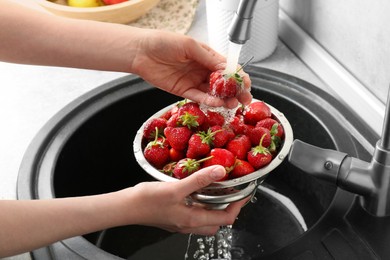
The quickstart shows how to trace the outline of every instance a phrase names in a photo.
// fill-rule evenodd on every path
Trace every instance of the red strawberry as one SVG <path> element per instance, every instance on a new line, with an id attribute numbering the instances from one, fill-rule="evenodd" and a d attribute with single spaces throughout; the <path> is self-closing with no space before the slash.
<path id="1" fill-rule="evenodd" d="M 268 149 L 261 145 L 262 141 L 263 138 L 262 138 L 259 145 L 254 147 L 248 152 L 247 159 L 248 161 L 256 170 L 261 168 L 265 166 L 271 162 L 272 160 L 272 156 Z M 262 136 L 265 137 L 266 135 Z"/>
<path id="2" fill-rule="evenodd" d="M 185 154 L 185 150 L 178 150 L 172 147 L 173 148 L 170 148 L 169 152 L 171 161 L 176 161 L 176 162 L 184 158 L 185 158 L 186 152 Z"/>
<path id="3" fill-rule="evenodd" d="M 176 165 L 176 162 L 172 162 L 167 164 L 161 169 L 161 173 L 162 172 L 170 176 L 173 176 L 173 171 Z"/>
<path id="4" fill-rule="evenodd" d="M 198 104 L 194 102 L 188 102 L 190 103 L 186 103 L 179 108 L 178 111 L 178 115 L 179 119 L 178 119 L 181 125 L 186 126 L 190 128 L 195 128 L 203 125 L 203 124 L 206 120 L 206 116 L 200 108 L 199 109 L 199 104 Z"/>
<path id="5" fill-rule="evenodd" d="M 166 138 L 169 143 L 169 145 L 177 150 L 184 150 L 187 148 L 188 142 L 192 134 L 192 131 L 186 127 L 169 127 L 169 126 L 164 129 L 164 134 Z"/>
<path id="6" fill-rule="evenodd" d="M 105 3 L 103 4 L 109 5 L 116 4 L 127 1 L 129 0 L 101 0 Z"/>
<path id="7" fill-rule="evenodd" d="M 248 131 L 248 135 L 250 139 L 252 146 L 254 146 L 258 145 L 261 139 L 263 138 L 262 145 L 265 147 L 269 147 L 271 143 L 271 135 L 269 130 L 263 127 L 255 127 Z"/>
<path id="8" fill-rule="evenodd" d="M 241 115 L 243 115 L 244 107 L 245 109 L 244 105 L 241 104 L 237 109 L 235 114 L 236 116 Z"/>
<path id="9" fill-rule="evenodd" d="M 177 114 L 179 108 L 187 102 L 187 101 L 185 98 L 184 100 L 177 102 L 176 105 L 175 105 L 168 111 L 161 116 L 163 118 L 168 119 L 166 120 L 170 119 L 171 116 Z"/>
<path id="10" fill-rule="evenodd" d="M 212 111 L 210 111 L 210 110 L 206 112 L 207 121 L 209 125 L 209 126 L 220 125 L 220 126 L 224 125 L 225 121 L 225 118 L 220 113 Z"/>
<path id="11" fill-rule="evenodd" d="M 143 138 L 149 141 L 154 140 L 156 135 L 156 131 L 158 131 L 157 135 L 163 134 L 163 132 L 166 126 L 167 126 L 167 123 L 166 119 L 160 118 L 152 118 L 146 122 L 143 131 Z"/>
<path id="12" fill-rule="evenodd" d="M 210 74 L 210 79 L 209 90 L 208 92 L 210 95 L 222 98 L 227 98 L 234 97 L 241 92 L 244 86 L 242 77 L 237 72 L 229 74 L 225 74 L 223 70 L 218 70 Z"/>
<path id="13" fill-rule="evenodd" d="M 269 130 L 270 130 L 271 136 L 278 136 L 279 138 L 283 138 L 284 132 L 283 128 L 279 122 L 272 118 L 265 118 L 267 119 L 260 120 L 256 125 L 256 127 L 259 126 L 266 128 Z"/>
<path id="14" fill-rule="evenodd" d="M 233 130 L 236 135 L 245 134 L 247 131 L 248 127 L 249 126 L 244 123 L 244 117 L 242 116 L 235 116 L 231 122 L 230 122 L 228 126 Z"/>
<path id="15" fill-rule="evenodd" d="M 219 125 L 215 125 L 215 126 L 210 127 L 210 131 L 211 130 L 213 134 L 213 138 L 212 143 L 213 147 L 217 147 L 217 148 L 225 146 L 225 144 L 229 141 L 234 138 L 235 134 L 234 133 L 230 128 L 226 128 Z"/>
<path id="16" fill-rule="evenodd" d="M 237 159 L 236 160 L 235 165 L 229 176 L 230 179 L 238 178 L 246 175 L 251 173 L 255 171 L 254 167 L 248 162 L 243 160 Z"/>
<path id="17" fill-rule="evenodd" d="M 228 175 L 232 170 L 234 168 L 235 160 L 236 159 L 233 153 L 232 153 L 226 149 L 220 148 L 215 148 L 210 151 L 210 155 L 211 159 L 204 161 L 202 167 L 207 167 L 213 165 L 221 165 L 226 168 L 225 169 L 227 173 L 225 177 L 218 181 L 226 180 L 228 177 Z"/>
<path id="18" fill-rule="evenodd" d="M 182 126 L 181 125 L 179 121 L 179 117 L 177 113 L 174 113 L 174 115 L 173 113 L 167 121 L 167 126 L 174 127 Z"/>
<path id="19" fill-rule="evenodd" d="M 226 149 L 233 153 L 238 159 L 246 160 L 247 154 L 251 148 L 251 142 L 248 136 L 244 135 L 239 135 L 227 143 Z"/>
<path id="20" fill-rule="evenodd" d="M 213 136 L 211 131 L 206 132 L 202 131 L 197 133 L 196 133 L 191 136 L 188 142 L 188 147 L 186 155 L 189 158 L 197 159 L 202 157 L 206 155 L 210 152 L 211 146 L 210 148 L 213 138 Z"/>
<path id="21" fill-rule="evenodd" d="M 144 155 L 146 160 L 152 165 L 156 168 L 159 169 L 163 168 L 165 164 L 167 164 L 170 160 L 169 153 L 169 149 L 166 143 L 165 142 L 165 138 L 158 138 L 158 135 L 156 134 L 155 140 L 148 143 L 144 150 Z"/>
<path id="22" fill-rule="evenodd" d="M 261 101 L 257 101 L 252 103 L 245 107 L 245 109 L 243 113 L 244 117 L 244 120 L 246 124 L 255 125 L 259 121 L 265 118 L 269 118 L 272 114 L 270 109 L 267 104 Z"/>
<path id="23" fill-rule="evenodd" d="M 179 179 L 182 179 L 186 177 L 199 170 L 200 168 L 201 163 L 210 159 L 212 157 L 207 157 L 200 160 L 197 160 L 189 158 L 184 158 L 177 162 L 173 170 L 173 176 Z"/>

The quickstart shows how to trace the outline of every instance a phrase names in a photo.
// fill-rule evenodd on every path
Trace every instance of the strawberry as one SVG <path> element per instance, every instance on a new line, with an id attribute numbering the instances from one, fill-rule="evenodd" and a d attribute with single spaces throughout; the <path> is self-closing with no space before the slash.
<path id="1" fill-rule="evenodd" d="M 251 173 L 255 171 L 254 167 L 248 162 L 243 160 L 237 159 L 236 160 L 235 165 L 233 169 L 230 174 L 229 178 L 232 179 L 241 177 Z"/>
<path id="2" fill-rule="evenodd" d="M 243 78 L 236 72 L 229 74 L 225 74 L 223 70 L 218 70 L 211 73 L 210 77 L 209 86 L 209 90 L 208 92 L 210 95 L 222 98 L 229 98 L 234 97 L 240 93 L 244 87 Z"/>
<path id="3" fill-rule="evenodd" d="M 203 162 L 202 167 L 207 167 L 213 165 L 221 165 L 226 168 L 225 169 L 227 173 L 225 177 L 219 181 L 225 180 L 228 178 L 228 174 L 231 172 L 234 167 L 235 162 L 236 158 L 235 155 L 226 149 L 220 148 L 215 148 L 210 151 L 210 156 L 211 158 Z"/>
<path id="4" fill-rule="evenodd" d="M 220 113 L 213 111 L 209 110 L 206 112 L 206 116 L 207 120 L 209 126 L 219 125 L 220 126 L 224 125 L 225 121 L 225 118 Z"/>
<path id="5" fill-rule="evenodd" d="M 200 160 L 197 160 L 189 158 L 184 158 L 177 162 L 173 170 L 173 176 L 179 179 L 182 179 L 186 177 L 199 170 L 200 168 L 201 163 L 210 159 L 212 157 L 207 157 Z"/>
<path id="6" fill-rule="evenodd" d="M 249 126 L 244 123 L 244 117 L 239 115 L 237 115 L 233 117 L 233 119 L 228 125 L 234 132 L 236 135 L 245 134 L 247 131 L 248 127 Z"/>
<path id="7" fill-rule="evenodd" d="M 249 137 L 245 135 L 239 135 L 235 137 L 235 138 L 228 142 L 227 146 L 226 144 L 226 149 L 233 153 L 238 159 L 246 160 L 247 154 L 251 148 L 251 143 Z"/>
<path id="8" fill-rule="evenodd" d="M 157 131 L 157 135 L 161 135 L 167 125 L 167 120 L 162 118 L 152 118 L 146 122 L 143 131 L 143 138 L 149 141 L 154 140 L 156 135 L 156 131 Z"/>
<path id="9" fill-rule="evenodd" d="M 173 176 L 173 171 L 175 167 L 177 162 L 171 162 L 167 164 L 161 169 L 161 172 L 165 173 L 166 175 Z"/>
<path id="10" fill-rule="evenodd" d="M 199 107 L 199 104 L 198 104 L 194 102 L 188 102 L 190 103 L 186 103 L 179 108 L 177 114 L 178 112 L 178 119 L 180 123 L 182 126 L 186 126 L 189 128 L 195 128 L 203 125 L 203 124 L 206 120 L 206 116 L 203 112 Z"/>
<path id="11" fill-rule="evenodd" d="M 229 128 L 223 127 L 219 125 L 217 125 L 210 127 L 210 129 L 214 135 L 213 138 L 212 143 L 213 147 L 217 147 L 217 148 L 225 146 L 225 144 L 235 136 L 234 132 Z"/>
<path id="12" fill-rule="evenodd" d="M 244 121 L 246 124 L 255 125 L 259 121 L 263 119 L 271 117 L 272 114 L 270 109 L 267 104 L 261 101 L 256 101 L 246 106 L 244 111 L 243 113 L 244 117 Z"/>
<path id="13" fill-rule="evenodd" d="M 164 134 L 170 146 L 177 150 L 184 150 L 187 148 L 188 142 L 192 134 L 192 131 L 186 127 L 173 127 L 167 126 L 164 130 Z"/>
<path id="14" fill-rule="evenodd" d="M 173 113 L 175 114 L 171 114 L 170 118 L 167 121 L 167 126 L 174 127 L 182 126 L 181 125 L 179 121 L 179 117 L 177 113 Z"/>
<path id="15" fill-rule="evenodd" d="M 109 5 L 116 4 L 127 1 L 129 0 L 101 0 L 105 3 L 103 4 Z"/>
<path id="16" fill-rule="evenodd" d="M 169 154 L 169 149 L 167 143 L 165 143 L 165 138 L 158 138 L 158 133 L 156 130 L 155 139 L 155 140 L 148 143 L 144 150 L 144 155 L 146 160 L 152 165 L 158 169 L 161 169 L 165 164 L 169 162 L 170 159 Z"/>
<path id="17" fill-rule="evenodd" d="M 266 135 L 265 133 L 264 135 L 261 139 L 258 146 L 252 147 L 252 149 L 248 152 L 247 159 L 248 161 L 256 170 L 261 168 L 265 166 L 271 162 L 272 158 L 272 156 L 270 152 L 267 148 L 262 145 L 263 139 Z"/>
<path id="18" fill-rule="evenodd" d="M 171 161 L 176 161 L 176 162 L 184 158 L 185 158 L 185 150 L 178 150 L 172 147 L 173 148 L 170 148 L 169 152 Z"/>
<path id="19" fill-rule="evenodd" d="M 279 122 L 272 118 L 267 118 L 263 119 L 258 122 L 257 121 L 256 127 L 259 126 L 266 128 L 271 131 L 270 132 L 271 136 L 278 136 L 279 138 L 283 138 L 284 132 L 282 125 Z"/>
<path id="20" fill-rule="evenodd" d="M 206 155 L 210 152 L 211 147 L 210 147 L 213 140 L 213 135 L 210 129 L 208 132 L 201 131 L 201 132 L 194 133 L 190 138 L 188 142 L 188 147 L 186 155 L 189 158 L 197 159 L 202 157 Z"/>
<path id="21" fill-rule="evenodd" d="M 261 138 L 262 139 L 263 137 L 262 145 L 265 147 L 269 147 L 271 143 L 271 136 L 270 132 L 267 128 L 261 127 L 254 127 L 248 131 L 248 135 L 250 139 L 252 146 L 255 146 L 259 144 Z"/>

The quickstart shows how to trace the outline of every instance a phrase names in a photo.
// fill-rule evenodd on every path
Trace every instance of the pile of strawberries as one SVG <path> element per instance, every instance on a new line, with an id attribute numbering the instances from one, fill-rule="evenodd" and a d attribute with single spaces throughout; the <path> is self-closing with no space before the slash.
<path id="1" fill-rule="evenodd" d="M 277 153 L 284 139 L 283 127 L 273 118 L 269 107 L 263 101 L 255 101 L 244 107 L 238 108 L 233 119 L 227 122 L 222 114 L 209 110 L 203 112 L 197 103 L 191 101 L 183 100 L 177 104 L 162 116 L 149 119 L 145 124 L 143 131 L 143 139 L 144 155 L 147 161 L 157 169 L 178 179 L 184 178 L 201 168 L 217 164 L 224 166 L 228 174 L 220 181 L 237 178 L 251 173 L 269 164 Z"/>

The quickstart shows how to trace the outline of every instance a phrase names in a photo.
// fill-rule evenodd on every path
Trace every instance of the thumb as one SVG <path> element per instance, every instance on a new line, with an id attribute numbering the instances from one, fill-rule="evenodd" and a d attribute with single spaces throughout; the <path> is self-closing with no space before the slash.
<path id="1" fill-rule="evenodd" d="M 192 193 L 209 185 L 212 183 L 221 179 L 226 175 L 226 172 L 224 167 L 219 165 L 212 165 L 214 166 L 207 167 L 202 169 L 183 179 L 176 183 L 181 187 L 177 188 L 186 196 L 192 194 Z"/>

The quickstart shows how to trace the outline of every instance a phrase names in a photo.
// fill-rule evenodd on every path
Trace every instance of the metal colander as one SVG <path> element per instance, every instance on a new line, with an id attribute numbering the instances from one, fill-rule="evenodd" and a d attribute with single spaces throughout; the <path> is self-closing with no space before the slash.
<path id="1" fill-rule="evenodd" d="M 290 124 L 283 113 L 282 113 L 275 108 L 268 104 L 267 104 L 271 110 L 273 118 L 279 122 L 282 126 L 284 131 L 284 140 L 280 148 L 278 153 L 268 165 L 250 174 L 239 178 L 212 183 L 211 185 L 192 194 L 190 199 L 195 202 L 204 204 L 208 207 L 218 209 L 225 208 L 229 203 L 240 200 L 252 195 L 256 192 L 256 189 L 271 171 L 281 164 L 281 163 L 287 156 L 293 141 L 293 132 Z M 137 132 L 133 144 L 134 151 L 136 160 L 145 171 L 157 180 L 170 182 L 179 180 L 161 172 L 148 163 L 144 156 L 142 142 L 143 131 L 145 124 L 148 120 L 147 119 Z M 164 108 L 153 115 L 150 118 L 160 117 L 176 105 L 176 102 Z M 252 102 L 259 101 L 254 98 Z"/>

